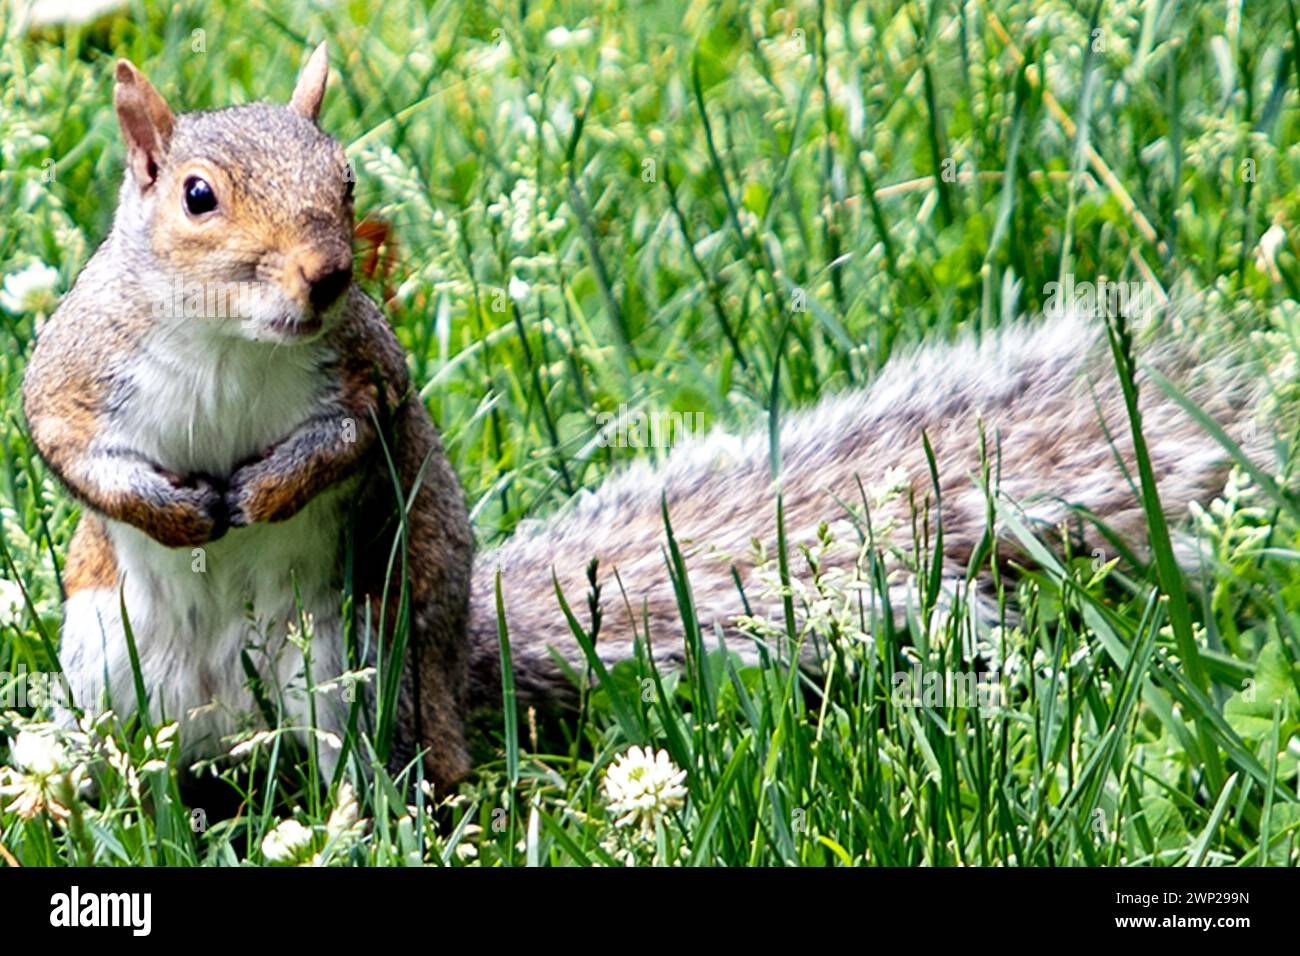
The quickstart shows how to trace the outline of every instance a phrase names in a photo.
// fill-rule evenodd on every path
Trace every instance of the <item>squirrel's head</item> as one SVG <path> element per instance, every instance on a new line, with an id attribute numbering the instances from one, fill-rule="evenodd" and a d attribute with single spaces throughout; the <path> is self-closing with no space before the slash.
<path id="1" fill-rule="evenodd" d="M 148 277 L 173 318 L 218 323 L 214 328 L 248 338 L 277 343 L 300 342 L 316 337 L 345 297 L 352 279 L 353 174 L 340 145 L 316 125 L 328 77 L 328 54 L 323 43 L 309 56 L 287 106 L 262 103 L 196 113 L 174 115 L 163 98 L 131 62 L 118 60 L 114 101 L 129 156 L 119 215 L 128 218 L 130 231 L 146 238 L 159 274 Z"/>

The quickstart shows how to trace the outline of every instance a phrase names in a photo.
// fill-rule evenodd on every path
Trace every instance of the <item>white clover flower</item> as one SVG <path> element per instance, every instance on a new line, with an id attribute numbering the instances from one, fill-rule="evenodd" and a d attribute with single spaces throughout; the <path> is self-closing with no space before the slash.
<path id="1" fill-rule="evenodd" d="M 29 820 L 46 810 L 57 821 L 62 822 L 70 816 L 70 803 L 84 788 L 87 782 L 85 764 L 70 757 L 67 748 L 54 729 L 47 725 L 42 729 L 27 729 L 20 731 L 10 745 L 10 757 L 14 767 L 0 767 L 0 797 L 13 799 L 6 804 L 0 804 L 5 811 L 16 813 L 22 819 Z"/>
<path id="2" fill-rule="evenodd" d="M 610 812 L 617 816 L 615 827 L 638 824 L 643 834 L 649 836 L 653 834 L 655 823 L 670 810 L 682 805 L 688 791 L 683 785 L 687 773 L 675 766 L 666 751 L 653 752 L 648 748 L 633 746 L 609 767 L 604 777 L 604 788 Z"/>
<path id="3" fill-rule="evenodd" d="M 66 760 L 66 747 L 51 734 L 32 731 L 20 731 L 11 747 L 11 760 L 24 771 L 35 774 L 51 774 L 57 772 L 63 767 Z"/>
<path id="4" fill-rule="evenodd" d="M 51 296 L 57 285 L 59 277 L 58 270 L 39 261 L 35 261 L 20 271 L 6 276 L 3 281 L 3 286 L 0 290 L 0 305 L 13 315 L 34 309 Z"/>
<path id="5" fill-rule="evenodd" d="M 280 823 L 264 837 L 261 847 L 264 858 L 273 865 L 284 865 L 297 862 L 309 847 L 313 836 L 312 830 L 291 817 Z"/>

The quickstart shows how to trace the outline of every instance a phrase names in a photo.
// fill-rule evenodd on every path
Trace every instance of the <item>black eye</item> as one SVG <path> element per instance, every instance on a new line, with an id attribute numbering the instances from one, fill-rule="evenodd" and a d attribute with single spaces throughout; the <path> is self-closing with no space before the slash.
<path id="1" fill-rule="evenodd" d="M 211 211 L 217 207 L 217 199 L 211 185 L 201 177 L 191 176 L 184 181 L 184 202 L 187 212 L 194 217 Z"/>
<path id="2" fill-rule="evenodd" d="M 348 166 L 345 174 L 345 196 L 349 201 L 354 197 L 355 177 L 351 166 Z"/>

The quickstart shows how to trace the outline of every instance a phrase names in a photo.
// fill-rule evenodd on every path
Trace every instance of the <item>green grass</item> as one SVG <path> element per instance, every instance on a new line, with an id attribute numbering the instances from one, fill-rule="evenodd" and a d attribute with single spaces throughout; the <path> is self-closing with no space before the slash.
<path id="1" fill-rule="evenodd" d="M 1080 3 L 545 3 L 418 3 L 318 5 L 188 3 L 178 12 L 137 2 L 88 26 L 20 35 L 0 19 L 0 275 L 39 261 L 56 266 L 63 292 L 109 226 L 123 157 L 110 100 L 113 58 L 134 59 L 178 109 L 287 97 L 307 44 L 328 36 L 335 72 L 321 122 L 350 146 L 360 215 L 389 225 L 394 259 L 362 280 L 387 307 L 466 489 L 481 542 L 488 546 L 644 451 L 602 446 L 596 417 L 625 403 L 648 413 L 703 413 L 709 426 L 763 427 L 766 414 L 864 383 L 901 347 L 1041 308 L 1046 284 L 1068 273 L 1206 289 L 1224 346 L 1250 346 L 1281 370 L 1300 347 L 1300 270 L 1292 237 L 1300 215 L 1300 41 L 1286 3 L 1256 4 L 1230 22 L 1224 5 L 1145 0 Z M 87 738 L 98 797 L 64 795 L 68 819 L 0 810 L 0 857 L 26 864 L 260 864 L 264 836 L 289 816 L 314 830 L 312 848 L 331 862 L 525 864 L 1296 864 L 1300 824 L 1300 552 L 1294 503 L 1263 474 L 1240 474 L 1193 526 L 1208 545 L 1204 566 L 1184 578 L 1157 523 L 1151 568 L 1048 551 L 1008 511 L 1000 517 L 1041 565 L 1012 585 L 994 576 L 1000 606 L 1020 608 L 1023 620 L 985 637 L 1006 672 L 1005 699 L 984 711 L 896 702 L 891 677 L 905 663 L 939 675 L 973 668 L 958 615 L 931 629 L 936 592 L 906 628 L 870 617 L 831 575 L 804 575 L 821 550 L 774 552 L 762 580 L 823 609 L 804 630 L 775 637 L 827 645 L 828 669 L 817 681 L 782 667 L 742 668 L 716 651 L 717 636 L 691 627 L 685 673 L 657 673 L 643 658 L 597 676 L 578 715 L 482 721 L 478 772 L 455 797 L 408 796 L 381 771 L 354 775 L 355 808 L 322 789 L 289 735 L 271 735 L 239 772 L 218 771 L 240 809 L 193 829 L 171 750 L 140 725 L 106 726 Z M 0 353 L 4 440 L 0 485 L 0 573 L 31 597 L 0 629 L 0 671 L 48 670 L 59 627 L 58 568 L 78 511 L 32 453 L 17 399 L 23 364 L 51 298 L 0 312 L 9 346 Z M 603 787 L 608 764 L 633 743 L 665 750 L 685 775 L 686 798 L 646 831 L 616 826 Z M 669 537 L 666 563 L 691 623 L 689 575 Z M 1287 233 L 1270 260 L 1256 253 L 1273 223 Z M 864 578 L 883 587 L 878 548 L 866 549 Z M 1134 478 L 1154 505 L 1146 471 Z"/>

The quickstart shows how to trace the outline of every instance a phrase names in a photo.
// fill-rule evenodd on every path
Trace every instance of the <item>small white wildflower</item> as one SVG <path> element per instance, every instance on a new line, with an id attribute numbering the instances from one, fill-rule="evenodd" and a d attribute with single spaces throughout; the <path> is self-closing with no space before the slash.
<path id="1" fill-rule="evenodd" d="M 523 302 L 527 297 L 530 291 L 530 287 L 528 283 L 513 275 L 509 281 L 507 289 L 509 295 L 511 299 L 517 302 Z"/>
<path id="2" fill-rule="evenodd" d="M 574 114 L 567 100 L 561 100 L 553 108 L 549 118 L 551 126 L 563 137 L 568 137 L 572 132 L 574 121 Z"/>
<path id="3" fill-rule="evenodd" d="M 1255 260 L 1256 268 L 1262 272 L 1266 272 L 1274 282 L 1280 282 L 1282 278 L 1277 263 L 1277 255 L 1285 243 L 1287 238 L 1286 231 L 1279 222 L 1275 221 L 1265 233 L 1261 236 L 1255 252 Z"/>
<path id="4" fill-rule="evenodd" d="M 536 187 L 530 179 L 522 177 L 515 181 L 509 194 L 501 196 L 486 208 L 490 216 L 506 225 L 513 242 L 523 245 L 534 239 L 535 228 L 540 225 L 544 230 L 551 227 L 544 203 L 540 202 Z M 520 114 L 515 121 L 525 124 L 534 122 L 528 114 Z"/>
<path id="5" fill-rule="evenodd" d="M 310 845 L 313 835 L 312 830 L 290 817 L 280 823 L 264 837 L 261 847 L 264 858 L 273 865 L 283 865 L 297 862 Z"/>
<path id="6" fill-rule="evenodd" d="M 21 588 L 17 582 L 6 579 L 0 578 L 0 626 L 11 625 L 16 627 L 20 624 L 25 604 Z"/>
<path id="7" fill-rule="evenodd" d="M 0 305 L 13 315 L 34 309 L 50 298 L 56 287 L 59 277 L 58 270 L 37 260 L 20 271 L 5 277 L 0 294 Z"/>
<path id="8" fill-rule="evenodd" d="M 345 781 L 339 789 L 334 806 L 324 826 L 325 846 L 304 864 L 314 867 L 328 866 L 347 856 L 363 837 L 368 826 L 368 821 L 361 817 L 360 808 L 354 789 L 350 783 Z"/>
<path id="9" fill-rule="evenodd" d="M 588 28 L 580 28 L 574 31 L 562 26 L 551 29 L 544 37 L 548 45 L 555 49 L 565 49 L 586 46 L 592 39 L 592 31 Z"/>
<path id="10" fill-rule="evenodd" d="M 880 480 L 870 485 L 867 490 L 868 499 L 873 510 L 880 509 L 898 497 L 900 493 L 907 489 L 910 482 L 907 471 L 903 467 L 895 466 L 887 469 Z"/>
<path id="11" fill-rule="evenodd" d="M 286 632 L 286 639 L 303 653 L 307 652 L 310 648 L 315 631 L 314 616 L 311 612 L 307 612 L 302 615 L 301 620 L 296 620 L 290 623 Z"/>
<path id="12" fill-rule="evenodd" d="M 512 46 L 504 37 L 496 42 L 482 47 L 476 50 L 470 55 L 468 64 L 471 69 L 479 71 L 490 72 L 494 71 L 508 63 L 512 55 Z"/>
<path id="13" fill-rule="evenodd" d="M 274 731 L 262 730 L 255 733 L 245 740 L 238 743 L 230 750 L 229 755 L 232 760 L 242 760 L 259 748 L 272 742 L 277 735 Z"/>
<path id="14" fill-rule="evenodd" d="M 120 749 L 114 739 L 108 737 L 101 742 L 100 749 L 105 763 L 118 773 L 133 799 L 137 801 L 141 800 L 140 772 L 132 762 L 130 754 Z"/>
<path id="15" fill-rule="evenodd" d="M 610 832 L 601 842 L 601 846 L 610 857 L 618 864 L 629 867 L 635 866 L 637 862 L 636 852 L 633 848 L 620 842 L 616 834 Z M 603 865 L 598 863 L 595 865 Z"/>
<path id="16" fill-rule="evenodd" d="M 604 786 L 610 812 L 616 815 L 615 826 L 620 827 L 638 823 L 643 834 L 649 836 L 653 834 L 655 823 L 671 809 L 681 806 L 688 792 L 683 785 L 687 773 L 675 767 L 666 751 L 653 751 L 634 746 L 616 760 L 605 774 Z"/>
<path id="17" fill-rule="evenodd" d="M 179 727 L 177 722 L 170 722 L 155 730 L 150 741 L 151 746 L 163 752 L 167 752 L 173 747 Z"/>
<path id="18" fill-rule="evenodd" d="M 78 732 L 87 737 L 96 735 L 105 736 L 110 732 L 114 715 L 111 709 L 100 713 L 85 713 L 78 719 L 77 724 Z"/>
<path id="19" fill-rule="evenodd" d="M 340 751 L 342 747 L 342 740 L 335 734 L 331 732 L 317 729 L 315 733 L 318 742 L 333 751 Z"/>
<path id="20" fill-rule="evenodd" d="M 327 836 L 332 839 L 351 829 L 359 821 L 360 809 L 354 789 L 350 783 L 346 781 L 340 786 L 336 804 L 329 817 L 326 824 Z"/>
<path id="21" fill-rule="evenodd" d="M 337 694 L 342 696 L 345 702 L 351 703 L 356 697 L 358 685 L 368 685 L 375 674 L 375 668 L 363 668 L 355 671 L 346 671 L 336 677 L 317 683 L 314 688 L 315 692 L 320 695 Z"/>
<path id="22" fill-rule="evenodd" d="M 26 14 L 26 24 L 29 29 L 59 25 L 66 25 L 89 23 L 125 4 L 120 0 L 47 0 L 38 0 L 29 4 L 18 5 L 18 12 Z"/>
<path id="23" fill-rule="evenodd" d="M 318 867 L 330 865 L 337 860 L 345 857 L 358 843 L 364 835 L 369 822 L 361 817 L 359 804 L 353 786 L 346 780 L 339 788 L 334 807 L 325 824 L 325 846 L 303 865 Z"/>

